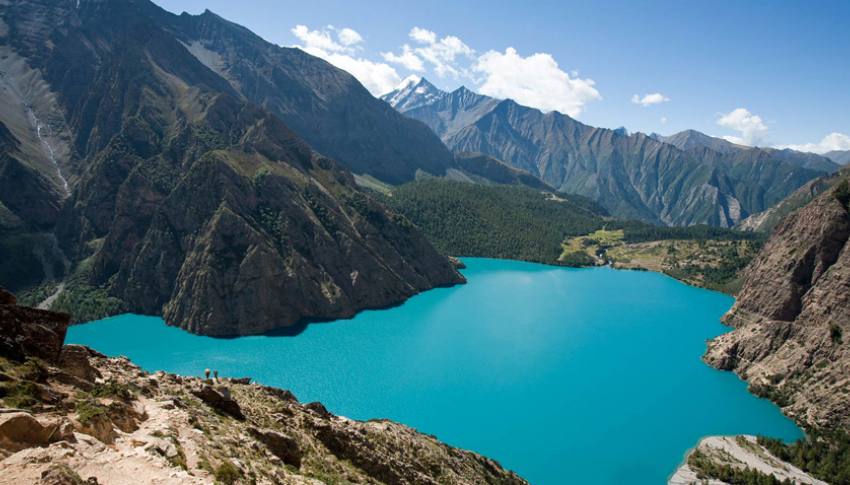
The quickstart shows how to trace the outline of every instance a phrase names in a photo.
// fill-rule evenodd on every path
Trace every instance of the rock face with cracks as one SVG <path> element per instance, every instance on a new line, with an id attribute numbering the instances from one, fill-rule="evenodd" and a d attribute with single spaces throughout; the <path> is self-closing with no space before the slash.
<path id="1" fill-rule="evenodd" d="M 711 341 L 704 359 L 713 366 L 734 371 L 750 382 L 752 390 L 775 401 L 788 414 L 808 427 L 842 429 L 850 428 L 850 276 L 850 213 L 848 209 L 848 195 L 842 192 L 845 183 L 840 183 L 785 219 L 778 227 L 760 253 L 745 271 L 745 282 L 736 302 L 724 319 L 736 329 Z"/>

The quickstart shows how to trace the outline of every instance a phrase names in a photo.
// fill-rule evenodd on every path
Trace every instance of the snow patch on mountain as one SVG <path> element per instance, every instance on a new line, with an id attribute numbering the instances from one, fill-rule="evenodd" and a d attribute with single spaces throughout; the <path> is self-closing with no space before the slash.
<path id="1" fill-rule="evenodd" d="M 402 112 L 415 108 L 432 104 L 438 100 L 447 93 L 440 90 L 424 78 L 415 75 L 411 75 L 406 78 L 392 91 L 382 96 L 381 99 L 387 102 L 394 108 Z"/>

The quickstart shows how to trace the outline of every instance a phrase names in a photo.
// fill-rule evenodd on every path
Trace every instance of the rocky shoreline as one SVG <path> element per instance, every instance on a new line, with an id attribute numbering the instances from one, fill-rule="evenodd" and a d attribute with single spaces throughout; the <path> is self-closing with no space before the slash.
<path id="1" fill-rule="evenodd" d="M 850 329 L 850 190 L 845 172 L 844 179 L 781 222 L 769 240 L 743 274 L 743 287 L 733 307 L 723 320 L 735 329 L 710 341 L 703 360 L 717 369 L 733 371 L 748 383 L 750 391 L 775 403 L 800 426 L 816 435 L 807 439 L 840 456 L 850 424 L 850 348 L 846 343 Z M 790 477 L 783 474 L 794 467 L 772 456 L 769 460 L 777 469 L 760 468 L 752 459 L 728 460 L 729 441 L 743 438 L 708 437 L 702 440 L 671 479 L 670 484 L 700 483 L 690 466 L 694 453 L 702 453 L 705 462 L 742 471 L 754 469 L 782 480 L 787 478 L 795 483 L 827 483 L 813 478 Z M 764 448 L 755 443 L 751 451 L 762 457 Z M 724 449 L 727 453 L 711 452 L 711 448 Z M 710 481 L 706 483 L 726 483 L 722 481 Z"/>
<path id="2" fill-rule="evenodd" d="M 148 483 L 189 484 L 226 483 L 276 483 L 299 484 L 343 483 L 428 484 L 449 483 L 468 484 L 491 483 L 522 485 L 528 483 L 489 458 L 442 444 L 437 438 L 388 420 L 355 421 L 329 413 L 320 403 L 302 404 L 288 391 L 250 383 L 250 378 L 203 378 L 145 372 L 125 358 L 110 358 L 84 346 L 63 344 L 69 316 L 18 306 L 11 295 L 0 291 L 0 335 L 0 391 L 4 407 L 0 411 L 0 484 L 36 483 L 46 485 Z"/>
<path id="3" fill-rule="evenodd" d="M 727 482 L 714 478 L 706 478 L 706 472 L 699 466 L 705 463 L 736 468 L 748 468 L 764 475 L 774 476 L 779 481 L 788 480 L 795 484 L 806 485 L 829 485 L 825 482 L 817 479 L 805 472 L 775 457 L 764 447 L 758 444 L 754 436 L 744 435 L 737 436 L 711 436 L 701 439 L 696 447 L 688 452 L 684 462 L 668 480 L 668 485 L 725 485 Z"/>

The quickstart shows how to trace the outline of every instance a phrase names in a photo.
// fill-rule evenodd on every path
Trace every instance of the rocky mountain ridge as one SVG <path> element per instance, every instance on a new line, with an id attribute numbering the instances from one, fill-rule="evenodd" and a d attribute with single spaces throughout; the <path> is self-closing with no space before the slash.
<path id="1" fill-rule="evenodd" d="M 729 228 L 749 215 L 766 209 L 811 179 L 837 169 L 837 165 L 825 158 L 797 152 L 739 148 L 722 140 L 707 147 L 705 141 L 694 140 L 680 147 L 641 133 L 629 134 L 621 130 L 610 130 L 586 125 L 558 112 L 546 113 L 520 105 L 511 100 L 500 100 L 477 94 L 463 87 L 438 97 L 433 95 L 433 86 L 422 78 L 419 84 L 408 88 L 410 98 L 404 98 L 400 91 L 387 94 L 382 98 L 391 101 L 405 114 L 430 126 L 451 150 L 481 152 L 529 172 L 560 191 L 591 197 L 619 217 L 639 219 L 657 224 L 680 225 L 707 224 Z M 416 98 L 417 88 L 429 93 L 427 101 Z M 715 151 L 712 147 L 723 147 L 723 151 Z"/>
<path id="2" fill-rule="evenodd" d="M 300 51 L 280 50 L 257 40 L 250 32 L 208 13 L 198 17 L 172 15 L 145 0 L 118 2 L 28 0 L 0 6 L 0 17 L 6 27 L 2 40 L 50 89 L 54 118 L 62 120 L 70 152 L 58 164 L 69 172 L 71 194 L 60 201 L 48 198 L 48 220 L 29 223 L 56 235 L 65 255 L 75 263 L 73 277 L 56 304 L 77 300 L 90 307 L 108 297 L 123 302 L 123 310 L 163 315 L 167 322 L 198 333 L 221 336 L 261 333 L 307 320 L 347 317 L 359 310 L 395 304 L 420 291 L 464 281 L 448 260 L 437 253 L 413 225 L 358 189 L 350 172 L 303 141 L 275 113 L 283 110 L 280 103 L 267 110 L 232 85 L 232 73 L 210 69 L 188 45 L 194 34 L 220 29 L 222 38 L 244 38 L 247 46 L 273 58 L 273 69 L 311 75 L 312 91 L 298 91 L 311 100 L 322 93 L 329 105 L 303 115 L 344 119 L 330 108 L 334 99 L 357 99 L 359 89 L 368 94 L 352 77 Z M 394 130 L 435 140 L 442 155 L 453 157 L 425 127 L 404 118 L 370 96 L 372 104 L 357 113 L 383 116 L 383 123 L 398 122 Z M 19 213 L 28 196 L 20 187 L 50 187 L 50 183 L 23 185 L 5 169 L 0 183 L 17 183 L 16 200 L 3 199 L 3 206 Z M 5 167 L 22 158 L 15 154 L 28 144 L 6 129 L 4 139 Z M 391 146 L 358 138 L 363 151 Z M 42 172 L 32 170 L 31 181 L 46 180 Z M 265 95 L 275 94 L 274 86 L 266 86 Z M 303 88 L 279 91 L 281 97 Z M 249 85 L 247 77 L 237 87 Z"/>

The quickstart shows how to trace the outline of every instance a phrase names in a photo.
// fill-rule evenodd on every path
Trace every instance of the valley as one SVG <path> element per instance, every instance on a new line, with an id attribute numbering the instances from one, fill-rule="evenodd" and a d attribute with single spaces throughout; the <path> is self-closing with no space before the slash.
<path id="1" fill-rule="evenodd" d="M 559 263 L 572 266 L 610 265 L 618 269 L 645 270 L 664 273 L 688 284 L 734 294 L 741 288 L 740 273 L 755 256 L 763 243 L 758 239 L 698 239 L 694 240 L 672 239 L 632 243 L 624 242 L 625 233 L 621 230 L 610 231 L 602 229 L 586 235 L 571 238 L 562 243 L 563 252 L 558 259 Z"/>
<path id="2" fill-rule="evenodd" d="M 174 7 L 185 0 L 0 0 L 0 484 L 76 485 L 94 483 L 497 484 L 850 484 L 850 137 L 824 124 L 841 101 L 833 59 L 817 62 L 817 86 L 784 92 L 766 61 L 750 72 L 755 47 L 720 49 L 722 38 L 684 55 L 669 52 L 701 36 L 650 25 L 687 7 L 709 16 L 703 5 L 668 5 L 663 15 L 627 24 L 647 29 L 626 49 L 599 38 L 562 60 L 547 51 L 574 46 L 567 34 L 591 26 L 590 37 L 607 29 L 572 21 L 597 9 L 569 8 L 571 30 L 525 33 L 513 17 L 510 29 L 485 28 L 471 15 L 451 26 L 508 42 L 501 50 L 412 24 L 405 44 L 376 48 L 405 23 L 398 16 L 420 8 L 376 9 L 327 8 L 320 26 L 302 24 L 314 5 L 271 5 L 258 21 L 258 5 L 212 1 L 193 14 Z M 793 49 L 822 43 L 804 59 L 841 47 L 823 34 Z M 658 31 L 670 34 L 662 49 L 635 49 Z M 758 13 L 736 39 L 773 26 Z M 358 34 L 346 17 L 358 18 L 377 35 Z M 812 73 L 784 53 L 777 65 Z M 749 5 L 721 21 L 732 30 Z M 641 14 L 612 7 L 608 20 Z M 770 35 L 760 49 L 784 43 L 786 35 Z M 736 53 L 707 64 L 713 50 Z M 733 86 L 705 74 L 726 71 Z M 676 58 L 674 74 L 654 69 Z"/>
<path id="3" fill-rule="evenodd" d="M 447 255 L 515 259 L 557 265 L 578 267 L 610 264 L 619 269 L 640 269 L 661 272 L 690 284 L 734 294 L 740 286 L 739 273 L 753 258 L 763 242 L 763 235 L 707 226 L 675 227 L 660 227 L 637 221 L 622 220 L 609 216 L 606 210 L 585 198 L 524 187 L 487 186 L 433 179 L 406 184 L 389 191 L 385 203 L 420 227 L 437 249 Z"/>

